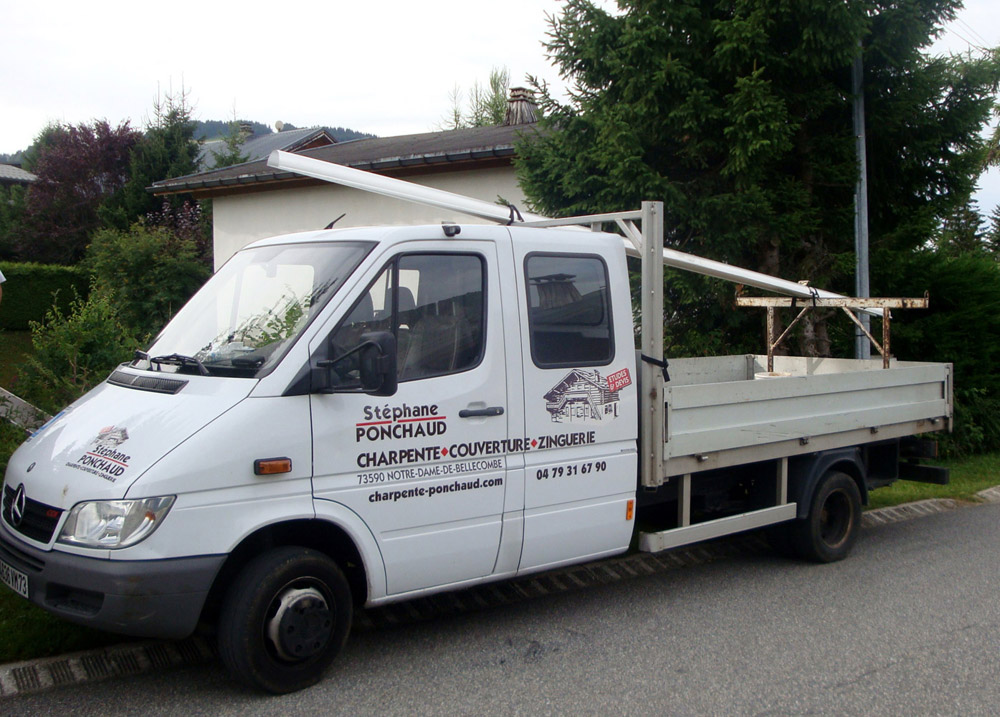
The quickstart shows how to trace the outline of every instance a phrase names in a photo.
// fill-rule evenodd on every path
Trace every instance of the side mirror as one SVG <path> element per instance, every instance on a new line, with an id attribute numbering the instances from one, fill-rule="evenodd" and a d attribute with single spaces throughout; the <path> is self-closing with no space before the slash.
<path id="1" fill-rule="evenodd" d="M 390 331 L 364 333 L 361 337 L 361 344 L 359 354 L 359 368 L 361 388 L 366 393 L 378 396 L 390 396 L 395 394 L 398 386 L 396 344 L 395 337 Z"/>

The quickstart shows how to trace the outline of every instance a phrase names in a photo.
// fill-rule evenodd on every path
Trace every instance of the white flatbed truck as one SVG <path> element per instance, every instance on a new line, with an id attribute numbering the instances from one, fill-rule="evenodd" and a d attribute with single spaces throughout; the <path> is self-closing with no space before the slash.
<path id="1" fill-rule="evenodd" d="M 621 235 L 563 228 L 469 224 L 327 230 L 260 240 L 236 254 L 175 317 L 149 347 L 35 433 L 11 458 L 5 477 L 0 520 L 0 579 L 25 598 L 71 621 L 132 635 L 181 638 L 202 622 L 216 625 L 221 658 L 236 679 L 271 692 L 288 692 L 318 681 L 347 639 L 354 610 L 619 554 L 633 545 L 652 551 L 766 526 L 778 548 L 822 562 L 846 557 L 858 533 L 861 507 L 870 489 L 899 479 L 944 480 L 946 473 L 908 460 L 927 455 L 925 443 L 910 437 L 951 427 L 952 367 L 940 364 L 776 357 L 770 369 L 761 355 L 662 360 L 662 260 L 662 239 L 662 206 L 647 202 L 642 211 L 541 223 L 618 224 L 644 265 L 642 359 L 637 361 L 626 258 Z M 708 262 L 708 270 L 797 296 L 798 285 Z"/>

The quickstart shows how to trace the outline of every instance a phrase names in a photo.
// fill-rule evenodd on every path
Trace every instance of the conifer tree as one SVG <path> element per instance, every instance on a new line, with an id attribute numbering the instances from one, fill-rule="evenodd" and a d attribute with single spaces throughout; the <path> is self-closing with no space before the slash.
<path id="1" fill-rule="evenodd" d="M 544 86 L 537 87 L 545 117 L 540 133 L 524 137 L 518 149 L 518 170 L 523 188 L 536 209 L 548 214 L 577 214 L 636 208 L 644 198 L 665 201 L 667 244 L 676 248 L 845 293 L 853 293 L 853 194 L 857 176 L 850 70 L 860 45 L 863 52 L 873 253 L 908 250 L 929 242 L 941 220 L 967 201 L 983 159 L 984 145 L 979 133 L 993 106 L 1000 68 L 996 53 L 983 57 L 928 58 L 923 52 L 961 4 L 956 0 L 794 0 L 790 2 L 689 0 L 620 0 L 613 15 L 588 0 L 570 0 L 552 21 L 547 50 L 571 86 L 569 101 L 557 101 Z M 668 303 L 667 351 L 675 355 L 762 350 L 761 317 L 732 307 L 732 285 L 669 271 L 665 284 Z M 798 350 L 821 355 L 829 349 L 822 314 Z"/>

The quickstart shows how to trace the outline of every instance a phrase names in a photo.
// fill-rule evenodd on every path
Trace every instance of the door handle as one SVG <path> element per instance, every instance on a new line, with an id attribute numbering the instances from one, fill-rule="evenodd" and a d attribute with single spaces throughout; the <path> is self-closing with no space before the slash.
<path id="1" fill-rule="evenodd" d="M 459 417 L 464 418 L 490 416 L 499 416 L 504 414 L 504 408 L 499 406 L 478 409 L 463 409 L 459 411 Z"/>

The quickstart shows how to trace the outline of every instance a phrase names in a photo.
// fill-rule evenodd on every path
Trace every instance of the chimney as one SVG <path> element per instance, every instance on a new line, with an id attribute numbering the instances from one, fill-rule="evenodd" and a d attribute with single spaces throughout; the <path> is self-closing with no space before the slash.
<path id="1" fill-rule="evenodd" d="M 245 141 L 250 137 L 254 136 L 254 131 L 251 123 L 246 121 L 241 121 L 239 124 L 239 133 L 241 141 Z"/>
<path id="2" fill-rule="evenodd" d="M 537 107 L 531 89 L 520 88 L 511 88 L 503 125 L 513 125 L 530 124 L 537 122 Z"/>

